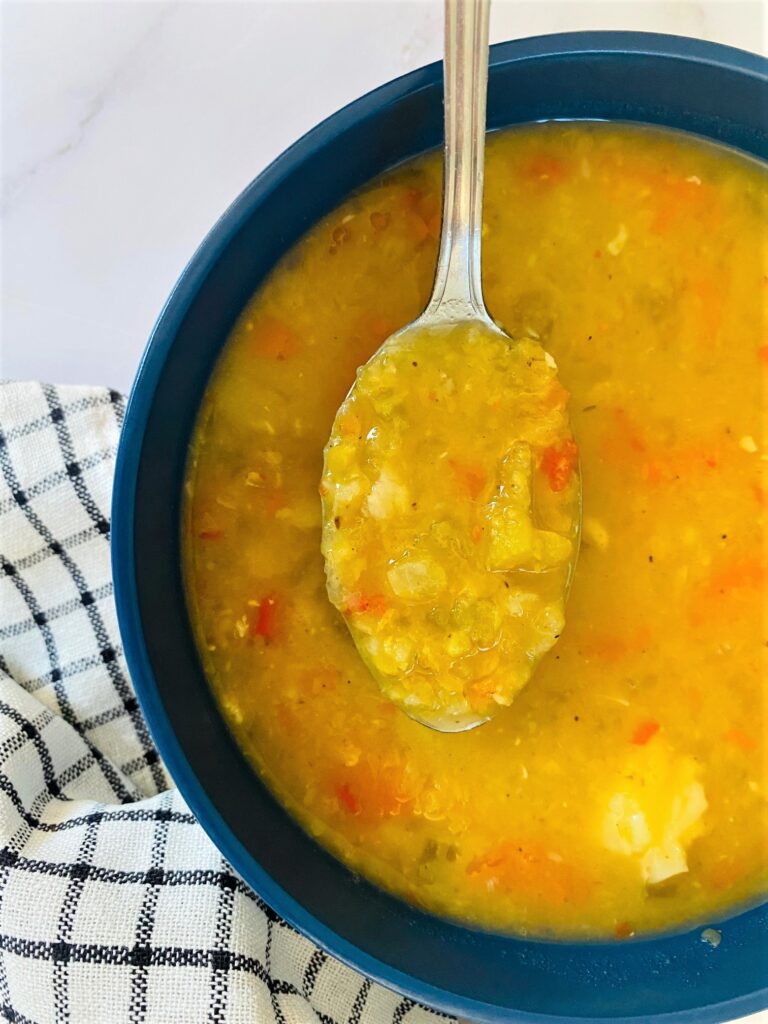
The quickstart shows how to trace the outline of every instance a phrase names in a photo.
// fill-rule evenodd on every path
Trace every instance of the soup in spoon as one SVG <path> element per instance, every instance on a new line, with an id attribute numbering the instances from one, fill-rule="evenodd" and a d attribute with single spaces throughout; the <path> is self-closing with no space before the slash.
<path id="1" fill-rule="evenodd" d="M 563 630 L 565 597 L 575 558 L 579 507 L 577 452 L 567 418 L 567 394 L 557 378 L 555 361 L 534 338 L 515 341 L 476 322 L 408 331 L 392 339 L 364 366 L 336 418 L 326 452 L 321 490 L 324 510 L 323 546 L 330 599 L 344 616 L 364 660 L 386 695 L 418 721 L 449 732 L 484 722 L 499 705 L 509 705 Z"/>

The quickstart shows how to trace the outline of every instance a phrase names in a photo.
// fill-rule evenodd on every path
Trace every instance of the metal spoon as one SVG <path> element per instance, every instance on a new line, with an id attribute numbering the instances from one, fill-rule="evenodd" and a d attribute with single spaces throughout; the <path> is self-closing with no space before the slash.
<path id="1" fill-rule="evenodd" d="M 433 293 L 422 316 L 389 338 L 361 370 L 337 416 L 326 451 L 323 481 L 323 541 L 329 597 L 344 615 L 358 650 L 384 692 L 413 718 L 439 731 L 462 731 L 487 721 L 527 680 L 544 651 L 558 638 L 563 615 L 554 612 L 527 649 L 512 652 L 502 624 L 494 631 L 498 607 L 508 630 L 521 628 L 521 615 L 547 617 L 543 599 L 525 593 L 525 585 L 549 587 L 548 599 L 561 609 L 574 570 L 579 538 L 580 486 L 577 469 L 558 510 L 560 530 L 537 528 L 532 471 L 538 465 L 529 441 L 538 434 L 531 388 L 557 386 L 554 361 L 534 342 L 527 342 L 526 361 L 521 361 L 521 342 L 513 341 L 489 316 L 483 300 L 481 282 L 481 237 L 490 0 L 446 0 L 444 75 L 445 136 L 442 229 Z M 487 472 L 500 482 L 482 509 L 491 539 L 475 554 L 464 537 L 433 529 L 451 516 L 449 498 L 437 493 L 406 501 L 404 485 L 388 471 L 365 474 L 385 449 L 390 466 L 406 465 L 405 444 L 412 444 L 414 432 L 407 429 L 408 375 L 436 357 L 460 377 L 467 407 L 453 398 L 447 427 L 426 430 L 420 454 L 430 466 L 450 456 L 450 444 L 443 445 L 439 430 L 450 430 L 451 416 L 468 416 L 466 427 L 479 433 L 486 418 L 478 399 L 492 375 L 506 373 L 504 399 L 510 410 L 527 403 L 534 411 L 522 437 L 506 436 L 503 454 Z M 359 546 L 372 550 L 384 520 L 400 533 L 430 499 L 433 507 L 422 513 L 421 532 L 408 534 L 406 547 L 389 553 L 385 564 L 377 547 L 378 578 L 390 581 L 372 596 L 360 589 L 362 580 L 376 577 Z M 529 530 L 537 553 L 505 553 L 503 539 L 494 541 L 494 522 L 502 528 Z M 433 604 L 441 587 L 449 589 L 457 564 L 472 580 L 445 615 Z M 380 624 L 394 590 L 394 601 L 405 595 L 391 636 Z M 442 543 L 453 563 L 448 572 L 428 552 Z M 375 410 L 400 408 L 400 434 L 392 433 L 388 416 Z M 438 645 L 459 650 L 447 674 Z M 486 473 L 482 466 L 469 481 L 470 491 L 482 492 Z M 564 408 L 555 417 L 567 445 L 572 444 Z M 366 403 L 372 380 L 384 404 Z M 424 630 L 438 635 L 431 654 Z M 479 379 L 466 376 L 474 364 Z M 454 562 L 459 547 L 464 561 Z M 410 403 L 421 401 L 414 391 Z M 443 614 L 444 626 L 434 626 Z"/>

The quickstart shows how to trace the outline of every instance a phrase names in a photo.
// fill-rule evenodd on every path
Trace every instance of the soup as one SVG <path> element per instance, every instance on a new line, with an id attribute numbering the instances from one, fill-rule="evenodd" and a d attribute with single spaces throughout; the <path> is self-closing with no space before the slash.
<path id="1" fill-rule="evenodd" d="M 386 700 L 362 663 L 340 615 L 327 597 L 321 550 L 320 484 L 323 446 L 354 374 L 388 335 L 418 315 L 431 291 L 439 229 L 441 170 L 437 153 L 405 165 L 348 199 L 287 254 L 242 313 L 205 394 L 190 455 L 183 525 L 186 581 L 191 619 L 207 675 L 234 735 L 265 781 L 308 831 L 357 872 L 429 911 L 518 934 L 621 937 L 713 918 L 765 891 L 768 823 L 764 696 L 767 467 L 763 390 L 768 369 L 765 171 L 748 159 L 682 135 L 628 125 L 543 124 L 504 132 L 488 139 L 484 219 L 484 286 L 489 311 L 515 339 L 539 341 L 557 361 L 579 450 L 583 485 L 582 545 L 560 638 L 511 705 L 470 733 L 442 734 L 419 725 Z"/>

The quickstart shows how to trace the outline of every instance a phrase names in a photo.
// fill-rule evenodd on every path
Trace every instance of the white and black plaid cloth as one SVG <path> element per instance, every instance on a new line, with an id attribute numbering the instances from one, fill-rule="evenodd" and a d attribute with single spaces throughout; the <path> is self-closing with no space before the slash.
<path id="1" fill-rule="evenodd" d="M 127 673 L 115 618 L 109 556 L 109 513 L 115 453 L 124 409 L 123 397 L 110 390 L 9 383 L 0 385 L 0 1020 L 29 1024 L 241 1024 L 428 1024 L 444 1018 L 368 981 L 326 955 L 275 915 L 233 872 L 199 826 L 170 781 L 149 734 Z"/>

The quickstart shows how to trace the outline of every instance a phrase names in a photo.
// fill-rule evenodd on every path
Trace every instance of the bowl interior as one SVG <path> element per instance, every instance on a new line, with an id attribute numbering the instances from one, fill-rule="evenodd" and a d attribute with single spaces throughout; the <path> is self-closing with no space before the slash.
<path id="1" fill-rule="evenodd" d="M 676 1020 L 714 1021 L 737 1016 L 765 1005 L 767 907 L 754 908 L 722 923 L 723 940 L 716 951 L 700 941 L 700 927 L 678 934 L 621 943 L 569 943 L 526 941 L 467 928 L 422 913 L 356 877 L 312 841 L 272 797 L 241 754 L 218 712 L 200 666 L 187 617 L 180 570 L 180 495 L 189 438 L 209 374 L 241 308 L 279 257 L 314 223 L 354 189 L 391 166 L 439 144 L 442 136 L 441 67 L 436 64 L 395 81 L 341 111 L 288 150 L 236 200 L 196 253 L 161 314 L 134 388 L 121 441 L 113 507 L 113 553 L 119 618 L 130 669 L 155 738 L 179 788 L 209 834 L 238 871 L 281 915 L 342 959 L 408 995 L 475 1020 L 624 1020 L 669 1015 Z M 768 81 L 764 60 L 729 48 L 670 37 L 617 33 L 590 33 L 518 41 L 493 47 L 487 107 L 491 129 L 548 118 L 611 119 L 659 124 L 695 133 L 768 159 Z"/>

